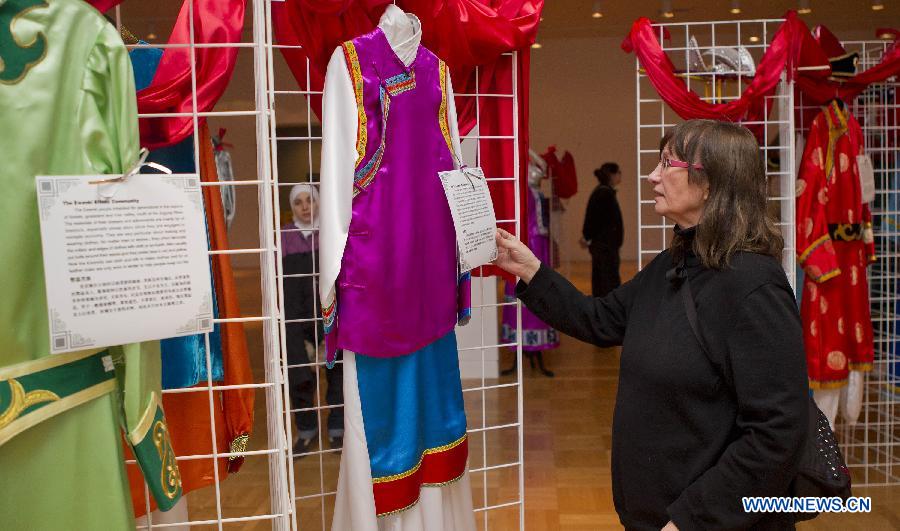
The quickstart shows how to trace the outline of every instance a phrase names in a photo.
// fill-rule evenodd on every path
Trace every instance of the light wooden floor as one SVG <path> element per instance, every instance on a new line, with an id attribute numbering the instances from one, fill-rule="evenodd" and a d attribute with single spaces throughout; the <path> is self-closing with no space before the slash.
<path id="1" fill-rule="evenodd" d="M 611 421 L 618 374 L 618 349 L 601 349 L 564 337 L 560 348 L 545 355 L 548 366 L 557 373 L 552 380 L 524 367 L 525 429 L 525 527 L 529 530 L 561 530 L 576 531 L 621 529 L 612 502 L 610 468 Z M 269 514 L 270 504 L 267 457 L 250 457 L 240 472 L 220 484 L 222 515 L 228 517 Z M 873 513 L 824 515 L 800 527 L 809 530 L 865 530 L 900 529 L 900 486 L 856 489 L 855 496 L 872 496 Z M 490 424 L 516 422 L 516 388 L 497 390 L 465 393 L 469 428 Z M 295 494 L 300 497 L 335 491 L 339 454 L 328 450 L 324 453 L 295 460 Z M 470 469 L 515 462 L 517 449 L 516 429 L 478 433 L 471 438 Z M 472 476 L 474 506 L 496 505 L 515 500 L 517 493 L 517 469 L 502 468 Z M 297 502 L 301 530 L 329 530 L 334 496 L 312 497 Z M 518 507 L 512 507 L 478 514 L 478 527 L 482 530 L 518 530 Z M 188 495 L 192 520 L 216 519 L 215 489 L 209 488 Z M 239 275 L 243 309 L 248 316 L 260 309 L 258 272 L 240 271 Z M 258 393 L 255 432 L 250 449 L 266 448 L 265 399 L 263 392 Z M 263 381 L 261 327 L 248 328 L 257 381 Z M 570 264 L 568 274 L 583 291 L 589 291 L 589 272 L 586 263 Z M 226 529 L 262 530 L 271 528 L 268 521 L 225 524 Z M 635 272 L 635 263 L 624 263 L 622 276 L 629 277 Z M 502 356 L 504 366 L 510 363 L 510 353 Z M 476 387 L 481 382 L 465 382 L 464 387 Z M 216 529 L 211 526 L 195 526 L 199 529 Z"/>

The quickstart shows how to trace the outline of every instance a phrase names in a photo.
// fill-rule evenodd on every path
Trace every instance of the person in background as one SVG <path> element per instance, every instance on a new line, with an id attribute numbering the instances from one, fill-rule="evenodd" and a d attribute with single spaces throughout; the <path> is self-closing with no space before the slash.
<path id="1" fill-rule="evenodd" d="M 786 497 L 797 474 L 809 426 L 808 385 L 801 319 L 793 292 L 780 262 L 784 244 L 775 219 L 767 210 L 766 179 L 757 141 L 751 131 L 733 123 L 692 119 L 677 126 L 662 139 L 659 164 L 647 179 L 653 190 L 655 212 L 676 224 L 671 247 L 658 255 L 631 280 L 599 299 L 581 294 L 567 279 L 540 261 L 520 240 L 498 228 L 498 267 L 521 278 L 515 292 L 532 313 L 561 332 L 600 347 L 622 346 L 612 433 L 611 462 L 613 500 L 623 526 L 629 530 L 794 530 L 794 513 L 745 512 L 742 497 Z"/>
<path id="2" fill-rule="evenodd" d="M 317 342 L 324 353 L 324 334 L 319 304 L 314 295 L 317 291 L 314 273 L 315 254 L 318 250 L 318 189 L 313 185 L 304 183 L 293 186 L 289 196 L 293 217 L 292 222 L 281 227 L 283 283 L 287 356 L 288 364 L 289 393 L 292 409 L 301 410 L 315 407 L 318 388 L 317 379 L 318 367 L 302 366 L 311 363 Z M 343 388 L 342 364 L 336 364 L 334 368 L 326 371 L 327 390 L 326 401 L 331 408 L 328 414 L 328 438 L 331 449 L 342 446 L 343 430 Z M 298 458 L 308 451 L 318 434 L 319 424 L 316 410 L 294 412 L 298 436 L 293 446 L 293 455 Z"/>
<path id="3" fill-rule="evenodd" d="M 621 284 L 619 271 L 620 261 L 619 250 L 622 244 L 624 230 L 621 212 L 616 196 L 615 188 L 621 181 L 621 173 L 618 163 L 606 162 L 594 172 L 599 182 L 589 198 L 584 221 L 581 245 L 589 249 L 592 257 L 592 293 L 594 297 L 602 297 Z"/>

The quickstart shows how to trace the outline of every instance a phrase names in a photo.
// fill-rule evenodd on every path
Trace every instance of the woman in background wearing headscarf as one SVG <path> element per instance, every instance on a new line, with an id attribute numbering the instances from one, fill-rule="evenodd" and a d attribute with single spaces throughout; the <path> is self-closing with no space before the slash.
<path id="1" fill-rule="evenodd" d="M 314 255 L 318 250 L 318 190 L 315 185 L 304 183 L 293 186 L 289 195 L 293 220 L 281 228 L 282 256 L 286 340 L 288 364 L 289 392 L 298 434 L 293 449 L 293 457 L 303 457 L 318 436 L 319 424 L 315 408 L 318 389 L 318 366 L 309 366 L 317 345 L 325 341 L 321 319 L 320 306 L 313 296 L 316 292 L 316 279 L 313 275 L 315 259 Z M 328 437 L 330 448 L 341 447 L 343 435 L 343 419 L 342 364 L 337 364 L 334 368 L 326 371 L 327 388 L 326 397 L 327 404 L 332 407 L 328 414 Z"/>

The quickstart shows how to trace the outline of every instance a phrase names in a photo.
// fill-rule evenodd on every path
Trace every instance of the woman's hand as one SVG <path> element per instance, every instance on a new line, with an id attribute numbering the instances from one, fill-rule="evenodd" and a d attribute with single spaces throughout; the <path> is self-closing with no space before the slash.
<path id="1" fill-rule="evenodd" d="M 509 273 L 520 277 L 525 283 L 529 283 L 540 268 L 540 262 L 530 249 L 510 233 L 498 227 L 496 235 L 496 240 L 498 248 L 498 257 L 493 263 L 498 267 Z"/>

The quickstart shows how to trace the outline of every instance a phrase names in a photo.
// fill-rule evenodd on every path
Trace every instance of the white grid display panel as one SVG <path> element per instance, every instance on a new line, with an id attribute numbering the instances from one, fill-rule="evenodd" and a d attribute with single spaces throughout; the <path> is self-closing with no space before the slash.
<path id="1" fill-rule="evenodd" d="M 220 385 L 212 382 L 209 333 L 203 336 L 206 351 L 207 381 L 191 388 L 164 390 L 163 394 L 202 393 L 208 396 L 208 409 L 196 413 L 208 419 L 211 434 L 215 434 L 223 416 L 213 411 L 220 408 L 221 394 L 238 390 L 252 390 L 256 396 L 255 420 L 247 451 L 234 454 L 211 436 L 212 453 L 202 455 L 177 455 L 177 461 L 182 467 L 194 460 L 216 460 L 241 455 L 246 459 L 240 472 L 225 475 L 220 467 L 213 467 L 214 484 L 186 493 L 182 506 L 168 513 L 150 512 L 149 494 L 143 489 L 149 515 L 138 521 L 138 529 L 289 529 L 292 507 L 285 470 L 287 445 L 281 408 L 283 391 L 279 343 L 277 293 L 274 259 L 273 207 L 269 190 L 268 114 L 265 35 L 268 28 L 264 0 L 251 0 L 247 5 L 241 43 L 206 45 L 196 43 L 191 11 L 190 42 L 184 45 L 153 44 L 127 46 L 131 48 L 191 48 L 191 85 L 195 103 L 190 112 L 141 114 L 140 118 L 188 117 L 193 121 L 194 165 L 199 170 L 200 150 L 210 148 L 199 144 L 199 121 L 205 117 L 212 132 L 219 126 L 242 133 L 230 136 L 244 140 L 232 150 L 235 161 L 235 180 L 230 182 L 203 182 L 202 186 L 235 186 L 240 212 L 235 221 L 246 228 L 247 237 L 233 239 L 234 227 L 229 232 L 229 249 L 211 250 L 209 255 L 228 255 L 235 269 L 236 286 L 241 303 L 241 317 L 215 319 L 217 323 L 244 323 L 254 381 L 239 385 Z M 197 82 L 197 50 L 204 48 L 238 48 L 237 72 L 253 72 L 252 76 L 235 75 L 227 93 L 213 111 L 199 113 L 196 106 Z M 125 27 L 139 38 L 156 39 L 155 33 L 163 40 L 173 28 L 182 0 L 162 0 L 151 7 L 129 3 L 116 7 L 112 17 L 118 27 Z"/>
<path id="2" fill-rule="evenodd" d="M 480 324 L 480 345 L 460 347 L 460 354 L 481 353 L 481 377 L 462 380 L 469 439 L 469 467 L 477 529 L 524 529 L 524 480 L 522 414 L 522 377 L 521 344 L 492 342 L 479 313 L 499 312 L 503 306 L 515 306 L 519 331 L 521 320 L 518 303 L 474 304 L 471 326 Z M 327 416 L 343 407 L 342 403 L 329 404 L 326 397 L 328 384 L 324 364 L 324 348 L 321 327 L 312 327 L 315 340 L 310 342 L 309 362 L 293 363 L 288 361 L 285 325 L 321 322 L 321 316 L 285 320 L 283 312 L 280 316 L 283 372 L 286 379 L 283 421 L 292 440 L 296 435 L 295 414 L 314 413 L 318 434 L 305 452 L 295 456 L 289 443 L 290 465 L 286 469 L 295 506 L 294 528 L 302 530 L 331 530 L 337 487 L 341 449 L 330 447 Z M 273 228 L 288 219 L 290 190 L 295 184 L 310 181 L 316 186 L 321 145 L 321 123 L 313 111 L 308 98 L 322 96 L 321 92 L 300 90 L 281 54 L 281 49 L 292 47 L 275 43 L 271 32 L 267 34 L 269 53 L 268 105 L 272 109 L 269 126 L 271 135 L 272 171 Z M 458 104 L 472 97 L 476 103 L 476 127 L 462 139 L 463 157 L 468 165 L 476 166 L 481 159 L 481 140 L 490 140 L 490 146 L 503 142 L 512 143 L 513 175 L 498 177 L 492 180 L 512 182 L 517 198 L 519 193 L 518 131 L 517 114 L 513 111 L 508 135 L 480 135 L 481 103 L 490 98 L 497 98 L 515 110 L 518 102 L 515 53 L 507 53 L 500 59 L 511 61 L 513 90 L 509 93 L 487 93 L 476 83 L 474 93 L 456 93 Z M 519 368 L 514 378 L 490 379 L 485 351 L 497 347 L 515 349 Z M 297 407 L 289 397 L 290 377 L 299 370 L 311 371 L 314 385 L 311 405 Z M 318 278 L 317 256 L 311 273 L 284 274 L 280 260 L 275 260 L 278 271 L 279 301 L 292 295 L 284 292 L 284 281 L 293 278 Z M 498 224 L 517 234 L 521 229 L 518 201 L 513 219 L 498 220 Z M 282 233 L 273 230 L 272 234 L 280 250 Z M 309 64 L 305 64 L 306 86 L 311 88 Z M 486 300 L 485 287 L 481 285 L 481 298 L 473 294 L 473 300 Z M 310 308 L 318 308 L 319 300 L 309 301 Z"/>
<path id="3" fill-rule="evenodd" d="M 875 355 L 872 371 L 866 373 L 862 412 L 856 425 L 851 427 L 838 415 L 838 437 L 856 486 L 900 485 L 900 358 L 898 322 L 900 318 L 900 226 L 900 165 L 898 161 L 900 143 L 900 82 L 894 77 L 883 82 L 871 85 L 850 104 L 850 110 L 860 123 L 865 141 L 865 152 L 871 157 L 875 171 L 876 197 L 871 204 L 877 261 L 868 268 L 868 275 L 874 339 Z M 889 44 L 884 41 L 858 41 L 844 43 L 848 52 L 860 52 L 859 68 L 860 72 L 877 64 Z"/>
<path id="4" fill-rule="evenodd" d="M 696 71 L 689 57 L 691 36 L 696 38 L 700 54 L 719 47 L 735 48 L 742 46 L 748 50 L 757 64 L 768 47 L 768 42 L 784 20 L 778 19 L 653 24 L 661 47 L 669 56 L 685 83 L 705 101 L 712 103 L 724 103 L 738 99 L 752 78 L 752 73 L 740 71 L 740 75 Z M 673 224 L 655 212 L 653 187 L 647 178 L 659 162 L 659 139 L 669 130 L 683 121 L 659 96 L 637 60 L 636 90 L 638 194 L 638 263 L 640 269 L 671 244 Z M 761 156 L 765 157 L 770 211 L 776 216 L 785 241 L 782 263 L 792 285 L 795 281 L 794 208 L 794 183 L 793 96 L 790 84 L 783 77 L 775 93 L 767 98 L 771 104 L 760 121 L 744 121 L 743 125 L 761 128 Z M 716 64 L 714 57 L 703 57 L 708 68 Z M 664 39 L 664 31 L 670 32 L 670 39 Z"/>

